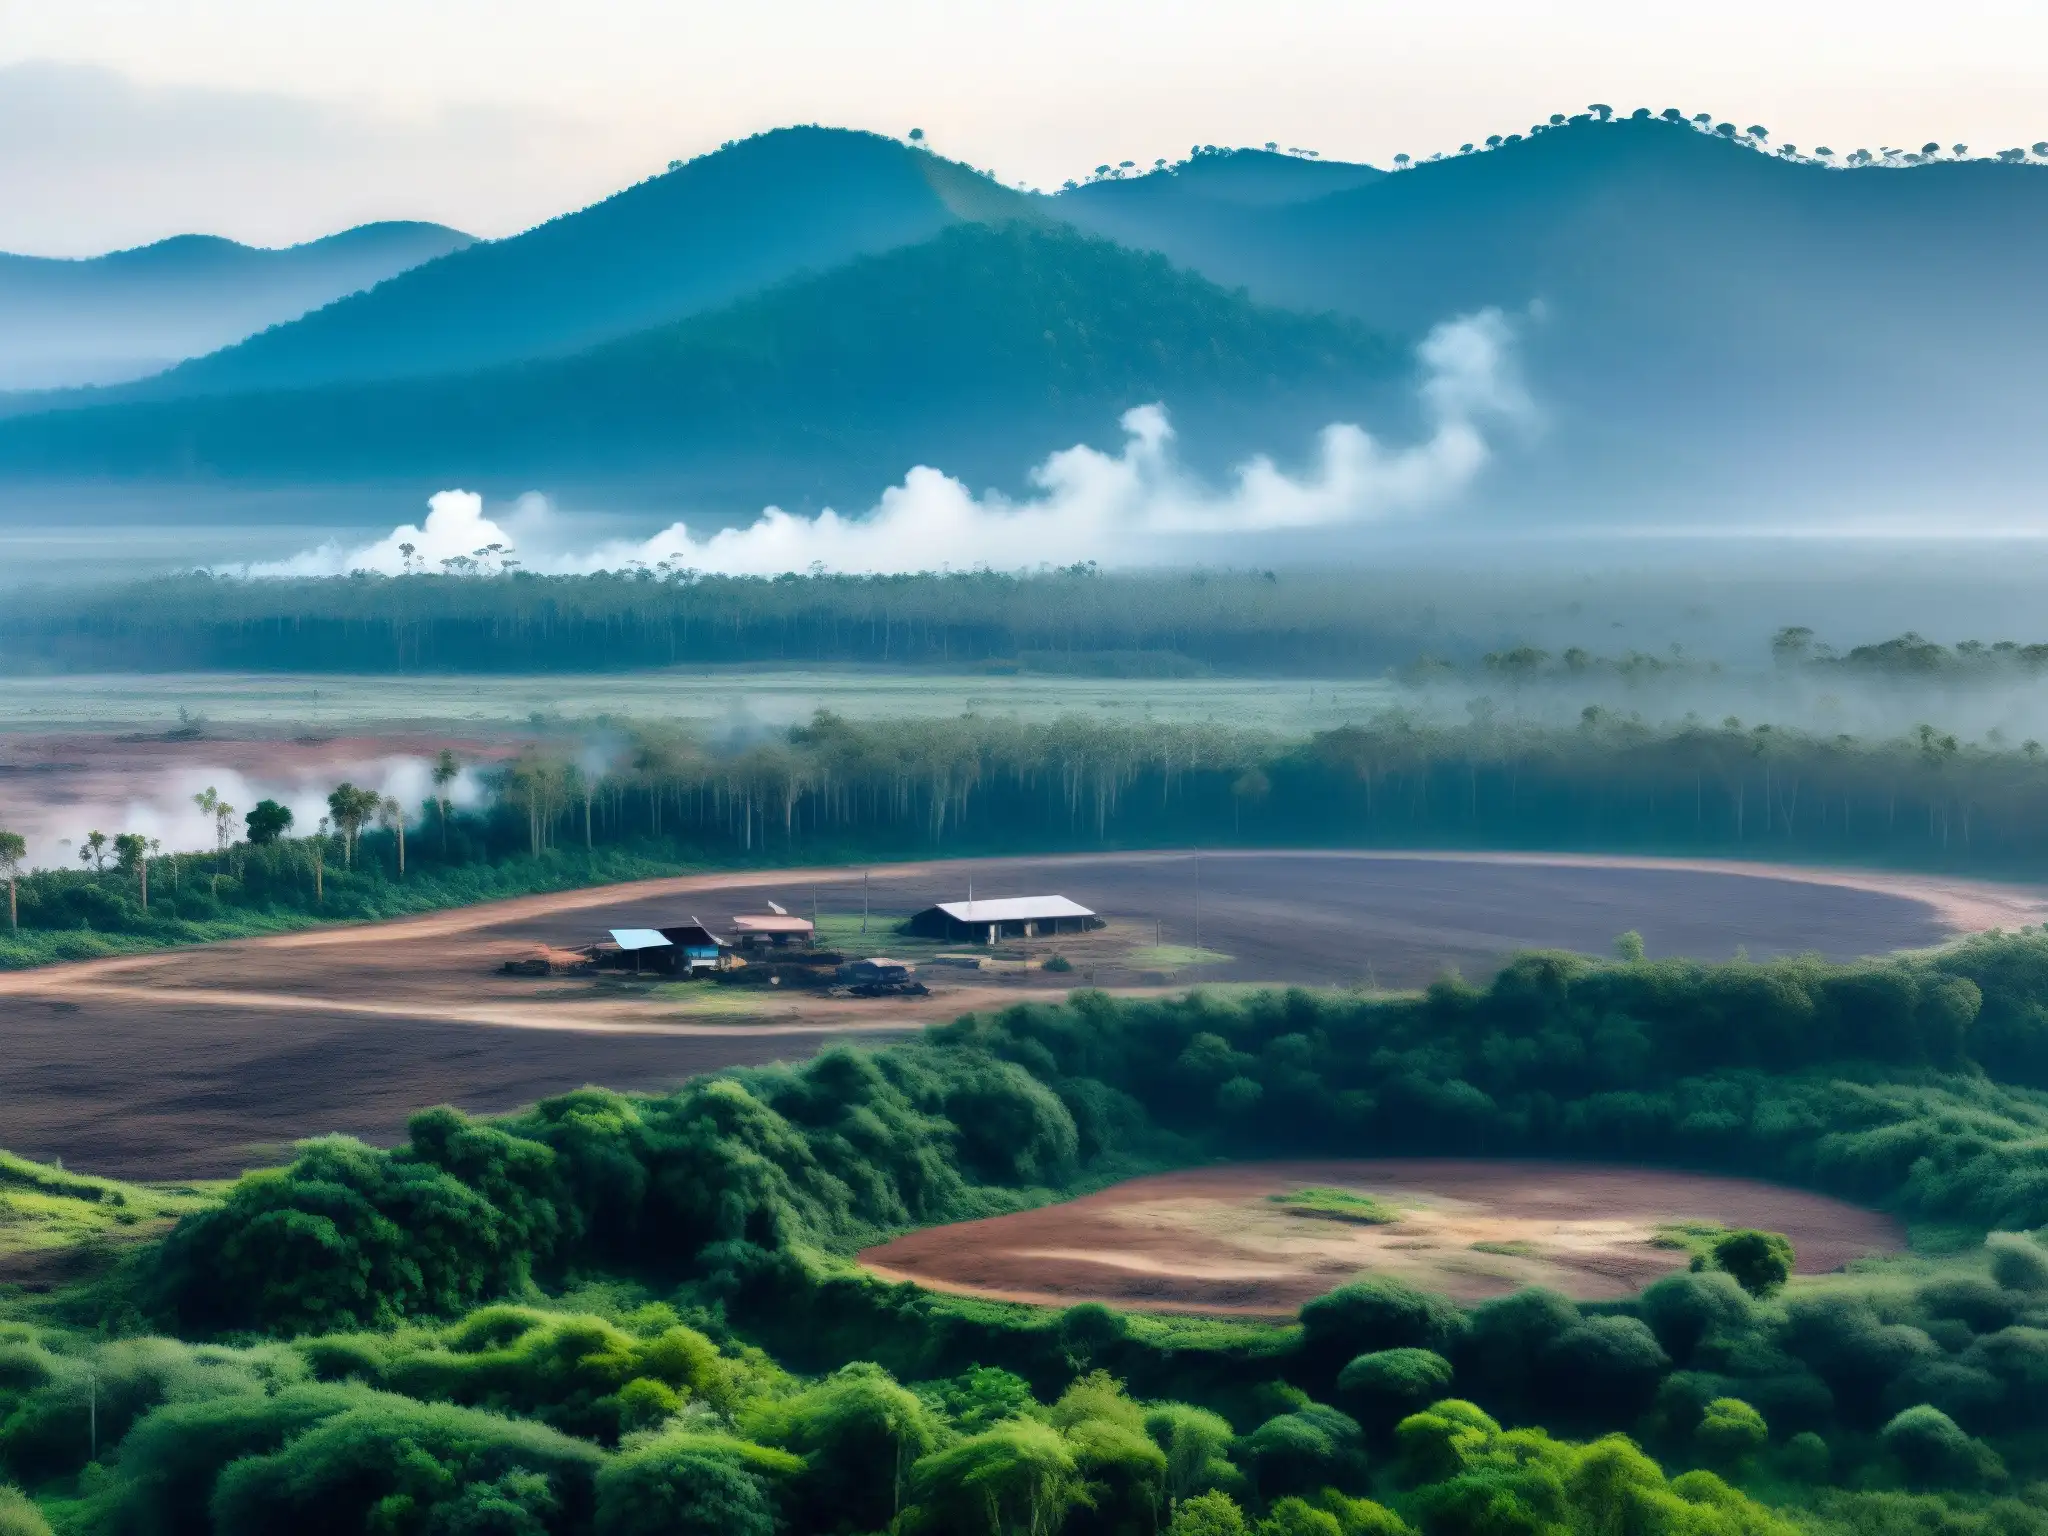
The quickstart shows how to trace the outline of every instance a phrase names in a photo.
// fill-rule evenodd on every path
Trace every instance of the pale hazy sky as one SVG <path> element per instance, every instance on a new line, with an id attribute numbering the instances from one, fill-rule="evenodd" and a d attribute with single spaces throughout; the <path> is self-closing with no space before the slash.
<path id="1" fill-rule="evenodd" d="M 1951 0 L 1943 5 L 1797 0 L 1515 0 L 1122 0 L 762 0 L 714 5 L 671 0 L 0 0 L 0 250 L 78 255 L 194 229 L 281 244 L 377 217 L 433 218 L 488 235 L 508 233 L 736 136 L 800 120 L 926 134 L 939 151 L 1049 189 L 1105 160 L 1178 158 L 1194 143 L 1297 145 L 1382 163 L 1401 150 L 1418 156 L 1599 101 L 1713 112 L 1807 146 L 1917 145 L 1930 138 L 1993 149 L 2048 138 L 2048 0 Z"/>

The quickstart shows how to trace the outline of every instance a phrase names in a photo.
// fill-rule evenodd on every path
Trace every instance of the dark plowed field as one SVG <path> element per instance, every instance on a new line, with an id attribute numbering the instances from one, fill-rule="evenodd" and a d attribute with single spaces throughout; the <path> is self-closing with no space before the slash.
<path id="1" fill-rule="evenodd" d="M 220 945 L 0 977 L 0 1146 L 111 1175 L 169 1178 L 230 1174 L 305 1136 L 340 1131 L 389 1142 L 414 1108 L 444 1101 L 487 1112 L 588 1083 L 654 1089 L 720 1066 L 806 1056 L 837 1031 L 894 1029 L 1086 980 L 1108 987 L 1183 985 L 1198 980 L 1410 987 L 1453 965 L 1478 980 L 1521 947 L 1558 947 L 1603 953 L 1620 930 L 1639 929 L 1653 954 L 1721 958 L 1809 951 L 1845 957 L 1937 942 L 1959 927 L 1992 922 L 1908 894 L 1774 872 L 1600 863 L 1269 853 L 1202 857 L 1141 855 L 901 866 L 874 872 L 872 953 L 889 949 L 888 918 L 974 890 L 981 897 L 1061 892 L 1103 913 L 1111 927 L 1073 946 L 1075 974 L 927 972 L 938 994 L 915 1006 L 782 1000 L 778 1033 L 692 1020 L 672 1007 L 497 976 L 499 962 L 540 942 L 581 945 L 610 927 L 667 923 L 695 913 L 715 925 L 775 898 L 795 912 L 858 913 L 861 872 L 839 870 L 692 879 L 536 898 L 399 923 Z M 1195 944 L 1199 885 L 1199 942 L 1228 960 L 1176 971 L 1143 948 Z"/>

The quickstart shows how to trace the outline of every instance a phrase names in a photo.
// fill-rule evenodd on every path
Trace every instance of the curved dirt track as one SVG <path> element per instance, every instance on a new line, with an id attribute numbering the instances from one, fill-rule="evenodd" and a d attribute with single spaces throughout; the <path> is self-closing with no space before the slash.
<path id="1" fill-rule="evenodd" d="M 1448 965 L 1481 976 L 1516 948 L 1559 947 L 1601 952 L 1621 929 L 1640 929 L 1652 954 L 1726 958 L 1742 945 L 1755 957 L 1811 950 L 1839 957 L 1934 944 L 1962 931 L 2043 920 L 2048 904 L 2040 891 L 1945 879 L 1700 862 L 1514 855 L 1232 851 L 1194 855 L 1151 853 L 906 864 L 873 869 L 871 952 L 887 952 L 890 918 L 964 894 L 1068 893 L 1111 919 L 1108 931 L 1063 945 L 1074 974 L 930 972 L 934 996 L 898 1002 L 765 997 L 750 1017 L 703 1017 L 637 988 L 501 977 L 499 964 L 543 945 L 581 945 L 613 926 L 657 925 L 695 914 L 714 924 L 775 899 L 796 912 L 859 913 L 863 871 L 832 867 L 699 875 L 509 900 L 412 918 L 0 974 L 0 1041 L 11 1067 L 0 1079 L 0 1146 L 112 1174 L 177 1178 L 232 1173 L 307 1135 L 336 1131 L 393 1140 L 411 1108 L 444 1101 L 486 1113 L 589 1082 L 649 1090 L 719 1066 L 806 1056 L 841 1034 L 900 1032 L 966 1010 L 1084 983 L 1135 991 L 1217 980 L 1400 988 L 1423 984 Z M 1144 946 L 1194 944 L 1227 957 L 1197 970 L 1149 971 Z"/>
<path id="2" fill-rule="evenodd" d="M 1905 1231 L 1889 1216 L 1815 1194 L 1751 1180 L 1656 1169 L 1535 1161 L 1418 1158 L 1234 1164 L 1135 1179 L 1079 1199 L 1024 1212 L 918 1231 L 862 1253 L 860 1262 L 882 1277 L 960 1294 L 1060 1307 L 1093 1300 L 1123 1308 L 1280 1317 L 1361 1273 L 1382 1274 L 1466 1301 L 1480 1301 L 1538 1284 L 1584 1300 L 1615 1299 L 1685 1266 L 1689 1255 L 1660 1234 L 1659 1226 L 1689 1221 L 1783 1232 L 1794 1240 L 1798 1274 L 1830 1272 L 1867 1253 L 1902 1251 Z M 1384 1225 L 1357 1225 L 1294 1215 L 1272 1197 L 1307 1187 L 1334 1187 L 1373 1195 L 1400 1219 Z"/>

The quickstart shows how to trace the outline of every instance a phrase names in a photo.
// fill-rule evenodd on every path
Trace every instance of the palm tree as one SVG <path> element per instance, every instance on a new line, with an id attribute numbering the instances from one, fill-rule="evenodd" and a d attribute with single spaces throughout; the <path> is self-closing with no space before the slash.
<path id="1" fill-rule="evenodd" d="M 138 877 L 141 909 L 146 912 L 148 908 L 148 840 L 140 834 L 124 833 L 116 835 L 114 842 L 118 866 L 125 870 L 133 870 Z"/>
<path id="2" fill-rule="evenodd" d="M 18 931 L 18 914 L 17 883 L 22 864 L 27 854 L 26 840 L 21 834 L 0 829 L 0 875 L 4 875 L 8 885 L 10 925 L 11 931 Z"/>
<path id="3" fill-rule="evenodd" d="M 449 789 L 461 772 L 459 761 L 451 750 L 445 748 L 440 751 L 432 770 L 432 778 L 439 815 L 444 857 L 447 853 L 447 826 L 449 811 Z"/>
<path id="4" fill-rule="evenodd" d="M 329 794 L 327 801 L 334 826 L 344 840 L 345 866 L 351 868 L 354 844 L 363 826 L 376 814 L 381 798 L 375 791 L 356 787 L 346 781 Z"/>
<path id="5" fill-rule="evenodd" d="M 103 833 L 94 829 L 87 835 L 79 849 L 80 862 L 91 865 L 95 872 L 103 872 L 106 866 L 109 838 Z"/>
<path id="6" fill-rule="evenodd" d="M 377 814 L 380 824 L 395 831 L 396 841 L 398 879 L 403 880 L 405 872 L 405 829 L 406 819 L 403 805 L 394 797 L 387 796 L 380 801 L 377 808 Z"/>
<path id="7" fill-rule="evenodd" d="M 221 801 L 216 789 L 209 785 L 205 790 L 192 796 L 193 803 L 207 816 L 215 818 Z"/>

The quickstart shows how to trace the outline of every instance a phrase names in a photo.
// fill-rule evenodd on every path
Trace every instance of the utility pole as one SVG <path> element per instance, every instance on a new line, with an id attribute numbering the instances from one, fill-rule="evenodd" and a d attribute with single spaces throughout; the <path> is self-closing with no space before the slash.
<path id="1" fill-rule="evenodd" d="M 1194 859 L 1195 948 L 1199 951 L 1202 947 L 1201 912 L 1201 869 L 1199 853 Z"/>
<path id="2" fill-rule="evenodd" d="M 863 879 L 863 909 L 861 931 L 864 936 L 868 930 L 869 904 L 869 886 L 870 876 L 868 872 L 864 872 Z"/>

